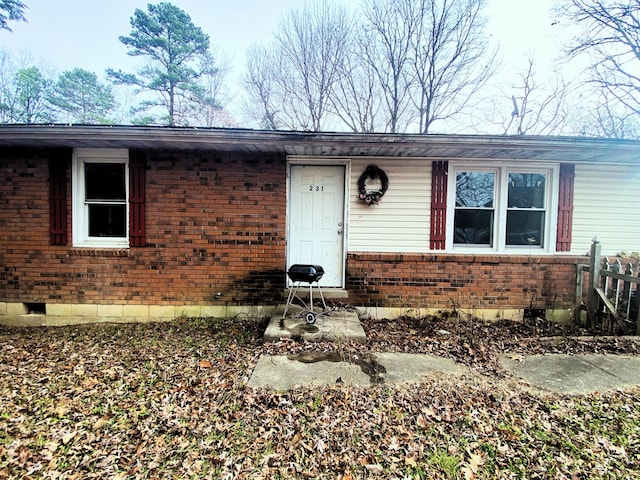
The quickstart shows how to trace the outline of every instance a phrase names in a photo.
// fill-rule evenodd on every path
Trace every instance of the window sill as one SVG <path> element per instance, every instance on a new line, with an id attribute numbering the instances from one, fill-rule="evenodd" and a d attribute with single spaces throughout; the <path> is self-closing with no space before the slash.
<path id="1" fill-rule="evenodd" d="M 91 238 L 75 239 L 73 243 L 73 248 L 102 249 L 129 249 L 129 239 L 120 237 L 116 238 L 100 237 L 89 237 Z"/>
<path id="2" fill-rule="evenodd" d="M 117 248 L 109 247 L 105 248 L 91 247 L 72 247 L 69 251 L 69 256 L 77 256 L 100 257 L 129 257 L 129 248 Z"/>
<path id="3" fill-rule="evenodd" d="M 478 254 L 482 255 L 485 254 L 508 255 L 551 255 L 556 254 L 556 252 L 548 249 L 536 246 L 528 247 L 530 246 L 514 246 L 497 249 L 489 247 L 484 248 L 482 247 L 470 247 L 452 246 L 441 252 L 468 254 Z"/>

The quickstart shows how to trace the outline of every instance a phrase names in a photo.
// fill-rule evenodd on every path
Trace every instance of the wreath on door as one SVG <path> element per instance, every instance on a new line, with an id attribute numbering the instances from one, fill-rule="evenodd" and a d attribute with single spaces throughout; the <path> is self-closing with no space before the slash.
<path id="1" fill-rule="evenodd" d="M 376 165 L 368 165 L 358 180 L 359 198 L 361 200 L 368 205 L 378 205 L 381 199 L 387 190 L 389 185 L 388 175 Z M 380 179 L 381 186 L 379 190 L 367 190 L 366 183 L 368 179 L 373 180 Z"/>

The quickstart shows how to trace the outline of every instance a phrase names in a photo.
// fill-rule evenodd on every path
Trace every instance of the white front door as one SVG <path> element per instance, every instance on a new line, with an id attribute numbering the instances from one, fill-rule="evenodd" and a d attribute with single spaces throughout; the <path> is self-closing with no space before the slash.
<path id="1" fill-rule="evenodd" d="M 290 204 L 288 222 L 288 259 L 287 268 L 294 264 L 310 264 L 323 266 L 325 273 L 319 284 L 324 287 L 343 287 L 344 265 L 344 210 L 345 166 L 292 165 L 290 179 Z"/>

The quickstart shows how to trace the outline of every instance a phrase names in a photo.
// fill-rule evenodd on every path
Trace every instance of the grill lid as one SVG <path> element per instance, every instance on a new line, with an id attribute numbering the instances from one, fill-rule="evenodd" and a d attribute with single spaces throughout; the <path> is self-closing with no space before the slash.
<path id="1" fill-rule="evenodd" d="M 289 277 L 292 281 L 301 281 L 310 283 L 312 282 L 316 282 L 321 279 L 324 273 L 323 267 L 319 265 L 301 264 L 294 264 L 289 269 L 287 273 Z"/>

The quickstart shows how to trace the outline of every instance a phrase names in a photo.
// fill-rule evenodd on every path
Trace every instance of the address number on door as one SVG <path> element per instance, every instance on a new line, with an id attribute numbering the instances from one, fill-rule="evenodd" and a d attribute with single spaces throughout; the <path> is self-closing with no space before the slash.
<path id="1" fill-rule="evenodd" d="M 322 185 L 310 185 L 309 187 L 309 191 L 312 192 L 320 192 L 324 191 L 324 186 Z"/>

